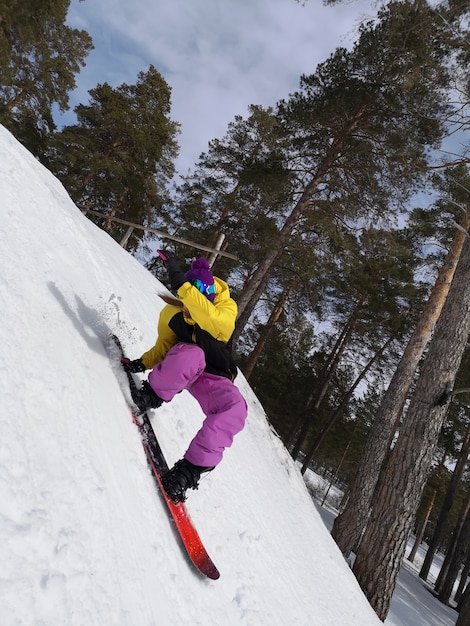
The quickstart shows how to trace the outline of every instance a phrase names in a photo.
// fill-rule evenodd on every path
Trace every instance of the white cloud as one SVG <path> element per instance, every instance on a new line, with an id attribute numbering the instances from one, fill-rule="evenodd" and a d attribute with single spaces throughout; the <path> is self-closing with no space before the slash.
<path id="1" fill-rule="evenodd" d="M 88 101 L 87 91 L 103 81 L 115 86 L 125 82 L 133 84 L 139 71 L 146 71 L 152 63 L 172 87 L 172 118 L 183 125 L 179 141 L 182 150 L 176 168 L 182 173 L 193 167 L 200 153 L 206 149 L 209 141 L 225 134 L 228 123 L 237 115 L 245 115 L 250 104 L 273 105 L 296 89 L 301 73 L 313 73 L 317 66 L 339 45 L 350 47 L 355 37 L 355 29 L 362 15 L 371 12 L 371 2 L 363 0 L 326 8 L 320 0 L 310 0 L 304 7 L 293 0 L 238 0 L 232 3 L 225 0 L 135 0 L 131 3 L 123 0 L 88 0 L 81 2 L 73 1 L 68 19 L 72 26 L 87 30 L 93 38 L 95 49 L 87 59 L 87 66 L 77 78 L 78 87 L 71 99 L 72 106 Z M 73 116 L 67 115 L 63 122 L 73 124 Z"/>

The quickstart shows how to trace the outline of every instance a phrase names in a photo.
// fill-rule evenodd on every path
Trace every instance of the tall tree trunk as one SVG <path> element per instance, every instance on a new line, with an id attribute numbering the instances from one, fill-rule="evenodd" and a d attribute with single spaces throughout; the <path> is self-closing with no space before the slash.
<path id="1" fill-rule="evenodd" d="M 301 429 L 291 452 L 292 457 L 295 461 L 299 453 L 310 428 L 312 422 L 326 394 L 331 379 L 350 341 L 358 320 L 360 312 L 369 296 L 363 294 L 355 306 L 341 332 L 327 360 L 320 373 L 314 389 L 310 395 L 307 404 L 308 407 L 315 399 L 312 411 L 300 420 Z"/>
<path id="2" fill-rule="evenodd" d="M 419 575 L 422 579 L 426 581 L 436 552 L 440 544 L 441 539 L 444 532 L 446 522 L 454 501 L 455 495 L 466 467 L 470 450 L 470 427 L 467 429 L 457 463 L 451 477 L 443 503 L 440 511 L 435 529 L 432 537 L 422 566 Z"/>
<path id="3" fill-rule="evenodd" d="M 418 548 L 422 541 L 427 523 L 429 519 L 434 503 L 437 492 L 437 490 L 433 488 L 431 495 L 421 518 L 418 525 L 416 532 L 415 541 L 409 555 L 407 557 L 410 562 L 414 561 Z"/>
<path id="4" fill-rule="evenodd" d="M 464 593 L 462 597 L 462 601 L 459 605 L 459 616 L 455 625 L 456 626 L 468 626 L 470 623 L 470 584 L 468 584 Z"/>
<path id="5" fill-rule="evenodd" d="M 363 105 L 351 119 L 341 138 L 333 141 L 324 158 L 304 188 L 300 196 L 279 232 L 279 236 L 268 253 L 261 261 L 237 300 L 238 308 L 238 316 L 235 340 L 238 339 L 248 321 L 264 287 L 270 278 L 274 265 L 283 252 L 294 230 L 306 212 L 312 209 L 312 196 L 324 177 L 333 166 L 341 151 L 347 137 L 357 129 L 365 110 Z"/>
<path id="6" fill-rule="evenodd" d="M 376 491 L 370 517 L 357 553 L 353 569 L 360 585 L 380 619 L 384 620 L 388 612 L 391 598 L 421 495 L 433 458 L 441 428 L 444 421 L 450 392 L 453 386 L 470 333 L 470 237 L 466 237 L 462 252 L 447 298 L 423 363 L 418 381 L 396 443 L 388 458 L 385 470 L 381 475 Z"/>
<path id="7" fill-rule="evenodd" d="M 334 368 L 330 367 L 337 354 L 340 346 L 343 344 L 343 340 L 349 324 L 346 324 L 343 328 L 335 343 L 335 344 L 321 370 L 312 390 L 309 395 L 305 404 L 305 410 L 308 410 L 316 396 L 320 396 L 321 392 L 317 390 L 327 387 L 324 383 L 329 381 L 328 372 L 334 372 Z M 291 429 L 288 435 L 286 443 L 288 448 L 294 445 L 291 455 L 296 458 L 298 451 L 294 454 L 296 446 L 294 442 L 299 440 L 295 439 L 299 429 L 303 428 L 305 431 L 302 438 L 306 435 L 311 418 L 310 415 L 305 415 L 304 417 L 300 416 Z"/>
<path id="8" fill-rule="evenodd" d="M 241 185 L 238 180 L 235 186 L 227 195 L 225 202 L 225 206 L 223 210 L 218 217 L 218 221 L 211 233 L 209 238 L 207 242 L 207 246 L 214 248 L 218 239 L 222 232 L 222 226 L 225 221 L 229 215 L 231 210 L 231 203 L 239 194 L 241 189 Z"/>
<path id="9" fill-rule="evenodd" d="M 403 409 L 419 362 L 441 312 L 450 287 L 466 236 L 461 230 L 456 230 L 449 252 L 439 272 L 433 289 L 393 376 L 377 413 L 365 447 L 361 461 L 350 490 L 350 494 L 345 508 L 335 520 L 332 531 L 332 535 L 343 554 L 347 557 L 351 551 L 359 542 L 369 514 L 373 495 L 381 468 L 400 420 Z M 463 228 L 468 229 L 470 225 L 470 204 L 468 204 L 466 216 L 462 223 Z"/>
<path id="10" fill-rule="evenodd" d="M 356 422 L 348 442 L 345 448 L 342 456 L 330 481 L 330 483 L 321 502 L 321 506 L 323 506 L 325 501 L 332 486 L 338 475 L 353 440 L 356 431 L 360 423 L 357 419 Z"/>
<path id="11" fill-rule="evenodd" d="M 468 548 L 470 537 L 470 497 L 469 495 L 462 508 L 458 522 L 453 534 L 451 545 L 448 550 L 435 585 L 435 589 L 441 602 L 448 604 L 460 569 L 465 559 Z"/>
<path id="12" fill-rule="evenodd" d="M 358 376 L 348 391 L 343 397 L 339 405 L 314 441 L 307 453 L 301 470 L 303 474 L 307 470 L 309 465 L 317 451 L 323 442 L 326 436 L 339 417 L 343 414 L 354 392 L 374 364 L 383 354 L 388 347 L 392 342 L 395 337 L 390 337 L 369 361 Z"/>
<path id="13" fill-rule="evenodd" d="M 465 588 L 467 579 L 470 574 L 470 542 L 467 550 L 466 561 L 461 573 L 461 576 L 457 590 L 455 594 L 454 599 L 457 604 L 460 604 Z"/>
<path id="14" fill-rule="evenodd" d="M 268 338 L 283 312 L 285 306 L 288 301 L 293 290 L 295 289 L 299 279 L 295 278 L 284 292 L 272 312 L 261 334 L 255 347 L 251 353 L 247 363 L 243 369 L 243 373 L 246 379 L 249 379 L 256 365 L 257 361 L 265 346 Z"/>

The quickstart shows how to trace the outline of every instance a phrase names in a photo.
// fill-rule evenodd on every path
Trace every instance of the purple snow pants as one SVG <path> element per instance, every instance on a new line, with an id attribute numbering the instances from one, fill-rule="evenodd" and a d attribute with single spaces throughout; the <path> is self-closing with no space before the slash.
<path id="1" fill-rule="evenodd" d="M 224 449 L 232 444 L 234 435 L 243 429 L 247 413 L 247 405 L 238 388 L 227 378 L 204 372 L 205 364 L 205 356 L 201 348 L 194 344 L 179 343 L 171 348 L 163 361 L 155 366 L 148 376 L 150 385 L 161 399 L 168 403 L 180 390 L 187 389 L 200 405 L 206 417 L 201 428 L 191 442 L 184 456 L 187 460 L 196 465 L 206 467 L 216 466 L 222 459 Z"/>

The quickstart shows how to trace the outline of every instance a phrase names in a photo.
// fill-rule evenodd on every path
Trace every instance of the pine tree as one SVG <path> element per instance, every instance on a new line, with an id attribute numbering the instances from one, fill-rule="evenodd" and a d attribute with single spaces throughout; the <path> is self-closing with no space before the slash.
<path id="1" fill-rule="evenodd" d="M 467 236 L 449 293 L 438 322 L 419 376 L 406 416 L 395 445 L 390 454 L 376 490 L 369 520 L 356 556 L 353 570 L 361 587 L 380 618 L 385 619 L 421 495 L 431 464 L 441 428 L 446 414 L 449 394 L 452 390 L 470 332 L 470 239 Z"/>
<path id="2" fill-rule="evenodd" d="M 446 106 L 443 88 L 448 79 L 443 61 L 444 51 L 438 36 L 439 26 L 425 0 L 411 3 L 393 2 L 379 12 L 380 22 L 366 24 L 361 28 L 360 37 L 352 52 L 340 48 L 310 76 L 302 76 L 300 90 L 278 106 L 277 114 L 290 139 L 289 161 L 296 184 L 292 191 L 292 202 L 280 226 L 278 236 L 245 285 L 238 299 L 239 309 L 238 327 L 243 329 L 268 282 L 293 233 L 299 229 L 308 215 L 317 211 L 322 202 L 330 202 L 342 220 L 384 218 L 391 211 L 390 198 L 396 198 L 395 210 L 411 191 L 427 161 L 426 146 L 436 146 L 443 133 L 442 121 Z"/>
<path id="3" fill-rule="evenodd" d="M 335 520 L 332 532 L 333 537 L 345 556 L 358 544 L 367 520 L 375 487 L 377 483 L 379 472 L 399 423 L 417 367 L 427 345 L 446 298 L 466 237 L 465 233 L 459 229 L 454 231 L 454 236 L 448 253 L 441 266 L 433 288 L 389 384 L 374 421 L 357 475 L 351 487 L 349 498 L 345 508 Z M 452 192 L 454 198 L 458 200 L 468 194 L 459 181 L 466 183 L 468 179 L 466 172 L 461 170 L 448 175 L 450 182 L 443 186 L 444 192 Z M 453 206 L 441 199 L 436 204 L 437 218 L 446 225 L 440 237 L 443 243 L 448 236 L 450 219 L 453 215 Z M 421 235 L 432 234 L 433 238 L 440 235 L 435 220 L 431 219 L 433 211 L 427 211 L 424 215 L 427 229 Z M 470 204 L 465 214 L 454 217 L 459 220 L 463 229 L 467 230 L 470 225 Z"/>
<path id="4" fill-rule="evenodd" d="M 90 103 L 86 105 L 80 104 L 75 109 L 78 121 L 76 125 L 64 127 L 62 131 L 55 136 L 47 156 L 49 167 L 62 182 L 76 204 L 83 210 L 90 209 L 102 213 L 104 217 L 115 217 L 141 224 L 153 225 L 158 221 L 162 206 L 168 198 L 168 183 L 174 172 L 173 161 L 177 154 L 176 136 L 178 132 L 178 124 L 170 120 L 170 88 L 154 67 L 150 66 L 146 73 L 140 71 L 136 85 L 123 84 L 115 89 L 105 83 L 90 91 Z M 117 237 L 122 236 L 122 227 L 108 223 L 108 230 Z"/>
<path id="5" fill-rule="evenodd" d="M 459 604 L 459 616 L 455 625 L 456 626 L 467 626 L 470 622 L 470 583 L 466 588 L 466 589 Z"/>
<path id="6" fill-rule="evenodd" d="M 431 539 L 428 543 L 428 548 L 419 575 L 423 580 L 427 579 L 436 552 L 439 547 L 444 531 L 444 527 L 455 499 L 456 492 L 461 482 L 467 463 L 470 451 L 470 428 L 468 428 L 462 445 L 462 449 L 453 472 L 444 501 L 441 507 L 435 530 Z"/>
<path id="7" fill-rule="evenodd" d="M 465 562 L 470 546 L 470 493 L 467 486 L 467 493 L 459 514 L 459 518 L 457 523 L 453 529 L 453 536 L 447 549 L 445 558 L 438 577 L 436 581 L 435 590 L 438 595 L 440 601 L 448 604 L 461 567 Z"/>
<path id="8" fill-rule="evenodd" d="M 57 105 L 60 111 L 68 110 L 69 93 L 75 86 L 75 77 L 92 47 L 92 41 L 88 33 L 66 26 L 66 20 L 70 0 L 11 0 L 0 2 L 0 122 L 6 127 L 37 156 L 41 156 L 46 146 L 48 137 L 55 129 L 52 113 L 53 105 Z"/>
<path id="9" fill-rule="evenodd" d="M 347 359 L 355 364 L 352 379 L 343 391 L 335 409 L 330 412 L 327 423 L 322 425 L 322 431 L 326 434 L 332 419 L 337 419 L 346 406 L 355 389 L 370 368 L 377 366 L 377 361 L 393 342 L 398 342 L 407 332 L 420 296 L 420 289 L 415 287 L 413 269 L 416 265 L 416 257 L 409 239 L 400 231 L 372 229 L 365 229 L 357 238 L 351 235 L 343 238 L 343 249 L 335 254 L 335 272 L 329 276 L 328 297 L 328 308 L 336 332 L 335 341 L 328 351 L 328 355 L 319 371 L 315 385 L 309 392 L 307 399 L 310 410 L 305 418 L 292 450 L 293 457 L 297 458 L 313 422 L 318 420 L 318 410 L 331 388 L 331 382 L 335 373 Z M 321 441 L 312 442 L 304 467 L 316 451 Z"/>
<path id="10" fill-rule="evenodd" d="M 266 252 L 277 234 L 277 224 L 290 190 L 290 177 L 285 168 L 285 135 L 271 109 L 264 109 L 259 106 L 250 106 L 247 120 L 238 115 L 229 125 L 225 136 L 210 142 L 208 151 L 200 156 L 193 173 L 187 176 L 177 190 L 175 223 L 179 233 L 191 239 L 205 242 L 212 247 L 221 233 L 225 235 L 225 245 L 236 251 L 238 259 L 236 271 L 231 277 L 231 283 L 234 293 L 238 292 L 258 261 Z M 218 258 L 217 265 L 219 273 L 228 275 L 234 266 Z"/>

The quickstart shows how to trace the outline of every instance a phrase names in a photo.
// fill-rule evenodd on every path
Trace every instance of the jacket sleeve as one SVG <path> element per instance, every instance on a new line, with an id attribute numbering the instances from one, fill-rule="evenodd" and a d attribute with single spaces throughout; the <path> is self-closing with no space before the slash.
<path id="1" fill-rule="evenodd" d="M 200 328 L 206 331 L 214 338 L 227 343 L 234 331 L 237 312 L 237 305 L 233 299 L 229 297 L 212 303 L 192 285 L 186 281 L 178 290 L 178 297 L 189 311 L 192 319 Z"/>
<path id="2" fill-rule="evenodd" d="M 171 305 L 167 305 L 161 311 L 158 323 L 158 335 L 155 345 L 141 356 L 141 361 L 147 369 L 151 369 L 157 364 L 163 361 L 168 351 L 172 347 L 179 341 L 176 335 L 169 326 L 169 322 L 174 315 L 180 312 L 180 308 Z"/>

